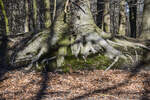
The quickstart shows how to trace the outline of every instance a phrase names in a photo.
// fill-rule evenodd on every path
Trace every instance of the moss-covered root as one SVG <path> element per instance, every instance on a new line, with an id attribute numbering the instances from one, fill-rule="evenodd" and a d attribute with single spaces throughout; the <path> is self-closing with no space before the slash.
<path id="1" fill-rule="evenodd" d="M 70 41 L 68 36 L 67 35 L 64 39 L 60 40 L 59 44 L 58 42 L 59 46 L 59 47 L 57 55 L 57 67 L 59 67 L 63 66 L 65 61 L 64 62 L 65 59 L 64 58 L 68 53 L 67 54 L 68 50 L 67 52 L 68 47 L 71 43 L 71 41 Z"/>

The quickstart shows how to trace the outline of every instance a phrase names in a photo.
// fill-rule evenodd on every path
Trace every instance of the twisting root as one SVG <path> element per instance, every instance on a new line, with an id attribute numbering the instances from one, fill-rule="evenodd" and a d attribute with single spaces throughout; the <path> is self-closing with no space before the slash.
<path id="1" fill-rule="evenodd" d="M 138 62 L 139 58 L 138 60 L 138 55 L 136 49 L 135 51 L 136 57 L 136 62 Z"/>
<path id="2" fill-rule="evenodd" d="M 50 61 L 57 58 L 55 57 L 57 56 L 52 56 L 54 57 L 51 57 L 47 59 L 42 60 L 41 64 L 42 62 L 42 64 L 47 63 L 49 62 L 47 61 Z"/>
<path id="3" fill-rule="evenodd" d="M 130 55 L 126 54 L 127 58 L 128 56 L 129 58 L 130 59 L 133 64 L 134 62 L 134 61 L 132 57 Z"/>
<path id="4" fill-rule="evenodd" d="M 116 45 L 121 46 L 125 48 L 125 50 L 128 50 L 126 45 L 122 44 L 123 43 L 114 42 L 110 40 L 107 39 L 107 41 L 108 43 Z"/>
<path id="5" fill-rule="evenodd" d="M 115 63 L 116 65 L 116 61 L 117 63 L 120 57 L 118 56 L 117 56 L 114 61 L 104 72 L 104 73 L 110 69 Z"/>

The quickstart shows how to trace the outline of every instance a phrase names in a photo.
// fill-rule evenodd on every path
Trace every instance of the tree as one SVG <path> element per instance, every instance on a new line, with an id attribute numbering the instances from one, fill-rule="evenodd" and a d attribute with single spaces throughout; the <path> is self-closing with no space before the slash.
<path id="1" fill-rule="evenodd" d="M 101 52 L 107 56 L 108 58 L 113 59 L 115 58 L 115 62 L 120 58 L 124 59 L 128 58 L 123 54 L 122 50 L 126 50 L 124 49 L 118 50 L 118 48 L 122 47 L 126 48 L 127 47 L 139 47 L 149 49 L 149 48 L 141 44 L 137 43 L 133 43 L 133 40 L 125 37 L 118 36 L 115 30 L 115 33 L 111 34 L 112 33 L 107 33 L 102 30 L 96 25 L 92 14 L 90 9 L 90 4 L 89 0 L 57 0 L 56 4 L 56 12 L 55 17 L 53 21 L 50 21 L 50 14 L 48 9 L 50 9 L 49 4 L 50 6 L 50 4 L 49 0 L 45 0 L 46 9 L 45 14 L 45 28 L 39 31 L 35 31 L 26 33 L 22 35 L 24 40 L 19 45 L 15 45 L 15 52 L 11 53 L 11 60 L 12 64 L 21 63 L 19 62 L 24 62 L 23 65 L 26 62 L 30 63 L 31 68 L 33 64 L 38 67 L 42 68 L 45 66 L 46 62 L 50 61 L 50 68 L 52 64 L 55 67 L 60 67 L 64 64 L 65 60 L 65 56 L 69 55 L 73 55 L 76 57 L 82 56 L 81 57 L 86 60 L 87 56 L 93 54 L 97 54 Z M 36 5 L 34 1 L 33 5 L 34 5 L 33 11 L 34 9 L 34 23 L 36 20 Z M 117 18 L 116 22 L 115 26 L 118 26 L 118 20 Z M 71 50 L 71 54 L 69 53 Z M 50 27 L 48 26 L 51 25 Z"/>
<path id="2" fill-rule="evenodd" d="M 142 32 L 140 37 L 143 39 L 150 39 L 150 34 L 149 36 L 150 30 L 150 16 L 149 12 L 150 8 L 150 1 L 148 0 L 144 0 L 144 6 L 143 19 L 142 28 Z"/>
<path id="3" fill-rule="evenodd" d="M 137 29 L 136 27 L 136 34 L 138 38 L 141 34 L 142 30 L 142 24 L 141 26 L 142 23 L 143 15 L 144 1 L 145 0 L 137 0 L 137 8 L 136 21 L 136 25 Z"/>

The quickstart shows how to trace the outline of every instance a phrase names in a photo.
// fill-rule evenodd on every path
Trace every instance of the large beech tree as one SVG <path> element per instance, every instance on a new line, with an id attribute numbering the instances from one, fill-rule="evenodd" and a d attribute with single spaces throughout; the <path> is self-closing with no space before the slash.
<path id="1" fill-rule="evenodd" d="M 128 51 L 128 47 L 131 49 L 138 50 L 140 46 L 140 48 L 150 49 L 139 42 L 141 41 L 136 41 L 136 40 L 114 34 L 108 33 L 105 32 L 96 25 L 93 16 L 91 12 L 90 4 L 89 0 L 56 0 L 56 6 L 53 7 L 56 8 L 55 16 L 53 16 L 54 20 L 50 21 L 52 15 L 50 15 L 50 4 L 51 4 L 49 0 L 44 0 L 44 3 L 46 7 L 45 10 L 45 28 L 38 31 L 30 31 L 26 33 L 15 35 L 17 36 L 11 36 L 13 35 L 8 36 L 8 40 L 13 41 L 15 41 L 10 43 L 13 46 L 9 46 L 11 47 L 9 52 L 10 56 L 10 64 L 18 64 L 24 63 L 22 64 L 28 63 L 30 68 L 37 66 L 35 67 L 45 67 L 47 61 L 48 63 L 49 61 L 49 65 L 53 65 L 55 67 L 61 67 L 65 62 L 65 56 L 70 55 L 77 57 L 81 57 L 86 60 L 88 56 L 88 55 L 97 54 L 105 54 L 108 58 L 113 59 L 115 59 L 115 63 L 119 58 L 121 58 L 125 60 L 129 57 L 122 51 Z M 33 22 L 37 22 L 37 4 L 36 0 L 33 0 L 33 15 Z M 26 29 L 28 29 L 29 25 L 25 24 L 23 25 L 26 25 Z M 28 1 L 24 7 L 28 7 Z M 31 18 L 27 16 L 26 16 L 26 20 Z M 38 23 L 34 23 L 36 28 Z M 30 11 L 26 8 L 26 12 Z"/>

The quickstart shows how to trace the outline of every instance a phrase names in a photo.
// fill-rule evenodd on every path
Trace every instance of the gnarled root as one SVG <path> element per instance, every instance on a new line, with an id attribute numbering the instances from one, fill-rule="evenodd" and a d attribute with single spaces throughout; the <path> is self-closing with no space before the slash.
<path id="1" fill-rule="evenodd" d="M 115 59 L 113 63 L 106 69 L 106 71 L 112 67 L 119 59 L 120 58 L 122 58 L 126 60 L 130 58 L 132 60 L 133 60 L 131 56 L 123 53 L 122 51 L 117 49 L 119 47 L 123 47 L 124 50 L 127 50 L 129 46 L 135 49 L 144 48 L 150 50 L 147 46 L 137 43 L 130 42 L 125 39 L 119 39 L 115 37 L 113 39 L 115 40 L 110 40 L 111 36 L 111 34 L 103 32 L 95 23 L 91 13 L 89 4 L 89 0 L 75 0 L 75 1 L 78 5 L 79 6 L 72 4 L 71 11 L 71 15 L 73 15 L 67 19 L 69 19 L 67 23 L 64 20 L 66 16 L 64 12 L 61 13 L 56 19 L 53 25 L 52 29 L 48 29 L 38 33 L 28 42 L 27 43 L 23 49 L 18 52 L 16 52 L 15 61 L 16 62 L 26 58 L 32 58 L 28 60 L 32 61 L 31 62 L 31 66 L 33 63 L 38 64 L 35 62 L 38 62 L 40 58 L 46 58 L 42 56 L 44 56 L 49 54 L 50 56 L 49 57 L 50 59 L 44 60 L 43 61 L 44 64 L 46 62 L 52 59 L 51 58 L 51 56 L 55 56 L 55 63 L 57 64 L 57 68 L 63 65 L 65 59 L 64 57 L 69 54 L 67 50 L 71 48 L 72 54 L 77 57 L 78 55 L 82 55 L 85 60 L 88 55 L 102 52 L 103 53 L 111 59 Z M 55 52 L 58 52 L 54 55 L 52 53 L 51 48 L 57 48 Z M 69 34 L 70 30 L 73 31 L 73 34 Z M 138 54 L 139 53 L 136 53 L 136 59 Z"/>

